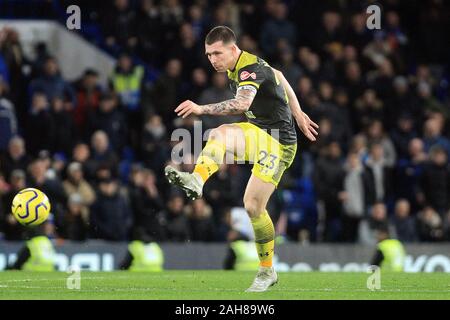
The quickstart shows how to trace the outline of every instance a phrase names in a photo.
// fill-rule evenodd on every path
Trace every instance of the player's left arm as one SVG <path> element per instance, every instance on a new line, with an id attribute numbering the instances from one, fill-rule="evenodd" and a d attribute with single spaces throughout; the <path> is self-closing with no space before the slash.
<path id="1" fill-rule="evenodd" d="M 272 68 L 274 72 L 278 78 L 281 82 L 287 94 L 290 108 L 295 119 L 299 127 L 303 133 L 308 139 L 312 141 L 316 141 L 316 137 L 319 133 L 315 130 L 320 127 L 313 121 L 312 121 L 306 113 L 302 111 L 300 104 L 298 100 L 294 91 L 286 79 L 281 71 Z"/>
<path id="2" fill-rule="evenodd" d="M 257 93 L 257 89 L 250 85 L 242 86 L 238 88 L 235 99 L 226 100 L 222 102 L 205 105 L 199 105 L 189 100 L 187 100 L 180 104 L 175 110 L 178 116 L 185 118 L 191 114 L 202 115 L 200 114 L 215 115 L 232 115 L 241 114 L 247 111 L 251 105 Z"/>

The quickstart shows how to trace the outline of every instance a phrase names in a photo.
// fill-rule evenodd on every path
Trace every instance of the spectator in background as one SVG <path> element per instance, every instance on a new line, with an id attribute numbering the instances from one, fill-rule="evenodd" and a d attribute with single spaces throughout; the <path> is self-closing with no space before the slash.
<path id="1" fill-rule="evenodd" d="M 8 149 L 7 153 L 0 157 L 0 170 L 5 176 L 7 180 L 9 180 L 11 172 L 16 169 L 26 170 L 28 165 L 30 161 L 30 158 L 26 151 L 24 139 L 19 136 L 14 136 L 9 140 L 8 145 Z"/>
<path id="2" fill-rule="evenodd" d="M 387 30 L 383 31 L 388 42 L 393 50 L 398 50 L 405 47 L 408 43 L 408 39 L 406 34 L 400 25 L 400 18 L 397 12 L 393 10 L 386 12 L 386 29 Z"/>
<path id="3" fill-rule="evenodd" d="M 381 202 L 376 202 L 371 208 L 369 217 L 361 221 L 358 232 L 358 242 L 362 244 L 371 245 L 375 245 L 377 242 L 376 234 L 377 230 L 382 229 L 389 229 L 389 234 L 393 234 L 393 229 L 389 222 L 387 218 L 386 206 Z"/>
<path id="4" fill-rule="evenodd" d="M 369 104 L 373 104 L 373 107 L 371 109 L 379 110 L 379 102 L 375 99 L 373 91 L 365 92 L 365 90 L 367 87 L 367 83 L 363 76 L 359 63 L 355 61 L 351 61 L 346 64 L 345 69 L 345 74 L 344 78 L 340 81 L 339 85 L 346 87 L 347 91 L 349 95 L 349 102 L 351 106 L 353 106 L 357 98 L 362 96 L 364 92 L 365 94 L 364 99 L 359 102 L 361 109 L 365 109 L 365 106 Z M 355 110 L 352 110 L 353 122 L 354 128 L 358 131 L 362 129 L 361 125 L 358 120 L 358 116 L 357 111 L 355 114 Z"/>
<path id="5" fill-rule="evenodd" d="M 182 78 L 181 80 L 182 65 L 181 61 L 177 59 L 170 59 L 167 63 L 164 71 L 156 81 L 152 90 L 152 95 L 154 102 L 156 112 L 163 117 L 164 123 L 171 124 L 175 117 L 174 108 L 182 98 Z"/>
<path id="6" fill-rule="evenodd" d="M 0 154 L 7 150 L 8 143 L 13 136 L 17 134 L 18 131 L 17 120 L 14 106 L 11 101 L 7 98 L 5 94 L 6 88 L 6 84 L 4 80 L 0 77 Z"/>
<path id="7" fill-rule="evenodd" d="M 191 78 L 191 86 L 189 90 L 189 99 L 195 101 L 199 100 L 201 95 L 207 88 L 209 79 L 207 74 L 204 68 L 196 68 L 192 71 Z"/>
<path id="8" fill-rule="evenodd" d="M 330 142 L 324 149 L 317 160 L 313 176 L 314 187 L 319 201 L 320 201 L 323 206 L 325 218 L 323 236 L 324 241 L 329 242 L 339 241 L 340 239 L 342 212 L 342 203 L 340 197 L 341 191 L 342 193 L 345 173 L 341 159 L 342 153 L 340 146 L 337 142 Z"/>
<path id="9" fill-rule="evenodd" d="M 239 47 L 243 50 L 249 52 L 250 52 L 256 55 L 261 56 L 262 54 L 258 46 L 257 42 L 251 35 L 247 34 L 242 34 L 238 40 Z"/>
<path id="10" fill-rule="evenodd" d="M 446 241 L 450 241 L 450 211 L 448 212 L 447 212 L 444 218 L 444 240 Z"/>
<path id="11" fill-rule="evenodd" d="M 138 144 L 140 129 L 142 125 L 142 111 L 141 104 L 142 88 L 145 74 L 145 70 L 143 66 L 134 64 L 131 56 L 126 53 L 122 53 L 119 57 L 117 66 L 112 74 L 110 79 L 111 87 L 119 96 L 121 105 L 124 107 L 127 123 L 133 124 L 130 128 L 130 141 L 132 146 L 136 148 Z"/>
<path id="12" fill-rule="evenodd" d="M 444 236 L 443 229 L 442 219 L 438 213 L 431 207 L 428 206 L 418 213 L 418 229 L 419 239 L 423 242 L 433 242 L 442 241 Z"/>
<path id="13" fill-rule="evenodd" d="M 408 153 L 408 148 L 410 141 L 418 136 L 414 128 L 414 123 L 413 119 L 410 114 L 403 114 L 399 116 L 399 117 L 396 123 L 396 127 L 392 130 L 390 136 L 392 137 L 392 141 L 398 154 L 399 158 L 403 158 L 407 157 Z"/>
<path id="14" fill-rule="evenodd" d="M 185 213 L 184 202 L 184 197 L 180 194 L 174 194 L 170 196 L 170 197 L 166 206 L 165 218 L 167 219 L 167 240 L 177 242 L 189 241 L 191 237 L 188 219 Z"/>
<path id="15" fill-rule="evenodd" d="M 411 211 L 410 203 L 405 199 L 398 199 L 395 205 L 394 217 L 392 218 L 392 222 L 395 229 L 395 234 L 397 239 L 402 242 L 415 242 L 418 240 L 417 229 L 417 225 L 415 217 L 411 215 Z"/>
<path id="16" fill-rule="evenodd" d="M 105 38 L 106 45 L 113 50 L 121 47 L 128 50 L 132 50 L 136 47 L 137 43 L 136 12 L 131 8 L 128 0 L 115 0 L 112 7 L 108 7 L 108 11 L 103 15 L 102 27 Z"/>
<path id="17" fill-rule="evenodd" d="M 386 159 L 384 155 L 384 150 L 381 144 L 375 143 L 370 148 L 369 156 L 366 162 L 366 170 L 370 180 L 370 184 L 373 185 L 373 189 L 375 192 L 375 201 L 387 201 L 392 198 L 391 187 L 392 182 L 391 175 L 391 169 L 388 167 Z"/>
<path id="18" fill-rule="evenodd" d="M 422 199 L 422 204 L 430 206 L 442 216 L 449 209 L 450 199 L 450 168 L 448 162 L 448 156 L 444 149 L 440 145 L 436 145 L 430 148 L 430 161 L 424 166 L 423 173 L 420 180 L 420 196 Z"/>
<path id="19" fill-rule="evenodd" d="M 92 238 L 113 241 L 126 241 L 128 238 L 129 232 L 132 225 L 132 216 L 129 205 L 124 197 L 119 192 L 119 186 L 116 180 L 110 178 L 106 178 L 99 181 L 99 190 L 95 201 L 91 207 L 90 212 L 90 230 Z"/>
<path id="20" fill-rule="evenodd" d="M 130 171 L 128 182 L 128 186 L 127 188 L 130 205 L 133 215 L 136 216 L 136 214 L 140 208 L 141 204 L 141 190 L 144 180 L 143 169 L 142 165 L 138 164 L 133 164 Z M 136 222 L 139 220 L 135 216 L 134 220 Z"/>
<path id="21" fill-rule="evenodd" d="M 432 91 L 431 85 L 423 81 L 418 84 L 417 88 L 418 102 L 422 108 L 425 116 L 429 117 L 435 112 L 440 113 L 444 115 L 446 119 L 450 119 L 450 113 L 448 110 L 448 108 L 438 101 L 440 100 L 433 96 Z"/>
<path id="22" fill-rule="evenodd" d="M 218 172 L 213 176 L 211 178 L 209 182 L 205 187 L 204 192 L 204 196 L 207 201 L 207 203 L 211 205 L 213 212 L 214 219 L 217 224 L 219 223 L 225 211 L 230 207 L 238 205 L 239 200 L 236 195 L 236 191 L 232 183 L 233 169 L 238 169 L 235 167 L 233 168 L 224 164 L 222 164 L 219 168 Z"/>
<path id="23" fill-rule="evenodd" d="M 285 48 L 283 48 L 279 54 L 279 59 L 280 63 L 277 65 L 275 65 L 276 69 L 282 72 L 286 79 L 293 88 L 300 78 L 302 74 L 302 70 L 299 66 L 294 59 L 293 49 L 287 44 Z"/>
<path id="24" fill-rule="evenodd" d="M 63 98 L 55 96 L 51 102 L 51 109 L 50 114 L 51 122 L 51 126 L 50 139 L 51 137 L 50 150 L 53 152 L 62 152 L 67 155 L 70 154 L 75 142 L 76 135 L 75 126 L 74 122 L 73 117 L 70 111 L 65 109 Z"/>
<path id="25" fill-rule="evenodd" d="M 223 1 L 222 3 L 217 5 L 213 10 L 211 17 L 211 24 L 210 29 L 211 27 L 220 25 L 227 26 L 233 29 L 234 30 L 236 30 L 236 34 L 239 35 L 239 26 L 232 26 L 233 22 L 231 18 L 230 12 L 227 7 L 227 6 L 223 4 Z M 233 28 L 236 27 L 236 29 Z"/>
<path id="26" fill-rule="evenodd" d="M 190 229 L 191 239 L 189 240 L 193 241 L 210 242 L 215 240 L 215 224 L 212 215 L 212 208 L 206 203 L 204 199 L 200 198 L 192 202 L 191 206 L 188 207 L 186 212 Z"/>
<path id="27" fill-rule="evenodd" d="M 77 143 L 73 149 L 72 154 L 72 160 L 81 164 L 84 176 L 85 176 L 88 181 L 90 181 L 94 178 L 95 172 L 95 162 L 90 159 L 90 150 L 88 145 L 84 143 Z"/>
<path id="28" fill-rule="evenodd" d="M 300 56 L 300 65 L 305 75 L 309 77 L 315 84 L 325 77 L 322 66 L 321 60 L 319 55 L 313 52 L 308 48 L 299 48 Z"/>
<path id="29" fill-rule="evenodd" d="M 77 162 L 72 162 L 67 168 L 67 179 L 63 181 L 63 186 L 66 193 L 69 196 L 73 194 L 77 194 L 81 199 L 83 205 L 88 207 L 94 203 L 95 199 L 95 192 L 91 185 L 84 179 L 83 173 L 83 169 L 81 164 Z"/>
<path id="30" fill-rule="evenodd" d="M 315 50 L 323 56 L 326 54 L 330 53 L 330 49 L 333 43 L 343 43 L 343 38 L 342 21 L 341 16 L 338 12 L 329 10 L 323 13 L 322 18 L 322 28 L 317 32 L 317 36 L 315 40 Z"/>
<path id="31" fill-rule="evenodd" d="M 130 123 L 130 127 L 138 126 L 138 123 L 134 122 L 127 122 L 121 110 L 118 109 L 117 97 L 111 92 L 106 92 L 101 95 L 99 107 L 89 115 L 89 122 L 90 132 L 94 132 L 100 130 L 107 134 L 111 149 L 116 151 L 120 154 L 127 142 L 126 137 L 128 127 L 126 123 Z"/>
<path id="32" fill-rule="evenodd" d="M 387 101 L 385 100 L 393 95 L 393 90 L 392 85 L 394 78 L 394 71 L 392 63 L 390 60 L 385 58 L 376 64 L 377 66 L 377 70 L 373 71 L 370 76 L 371 85 L 375 90 L 378 97 L 383 101 Z"/>
<path id="33" fill-rule="evenodd" d="M 91 143 L 92 150 L 90 158 L 93 173 L 96 173 L 99 168 L 104 167 L 108 168 L 115 175 L 117 174 L 118 166 L 118 158 L 116 154 L 109 143 L 109 139 L 107 135 L 104 131 L 99 130 L 94 132 L 92 136 Z"/>
<path id="34" fill-rule="evenodd" d="M 180 26 L 179 35 L 179 40 L 175 42 L 173 47 L 169 49 L 167 54 L 170 56 L 180 60 L 183 66 L 183 78 L 187 79 L 194 69 L 202 64 L 203 52 L 203 43 L 198 41 L 200 40 L 195 37 L 194 31 L 192 25 L 189 23 L 184 23 Z"/>
<path id="35" fill-rule="evenodd" d="M 374 202 L 374 193 L 373 188 L 370 183 L 370 180 L 357 153 L 351 152 L 347 158 L 347 162 L 345 166 L 345 171 L 346 171 L 343 184 L 343 190 L 337 195 L 343 204 L 342 229 L 342 237 L 344 242 L 356 242 L 358 235 L 358 231 L 361 220 L 365 217 L 367 208 Z"/>
<path id="36" fill-rule="evenodd" d="M 395 165 L 397 157 L 394 145 L 391 140 L 389 136 L 385 132 L 381 121 L 375 120 L 368 125 L 367 132 L 367 138 L 368 144 L 380 144 L 382 147 L 386 166 L 391 168 Z"/>
<path id="37" fill-rule="evenodd" d="M 333 100 L 334 89 L 330 82 L 326 81 L 320 81 L 318 86 L 319 92 L 319 97 L 321 101 L 319 108 L 320 108 L 323 115 L 329 118 L 334 126 L 338 127 L 342 124 L 337 123 L 338 118 L 337 114 L 339 111 L 336 105 Z"/>
<path id="38" fill-rule="evenodd" d="M 119 56 L 114 70 L 110 77 L 110 86 L 113 91 L 117 92 L 121 100 L 121 104 L 125 107 L 126 110 L 133 111 L 137 111 L 140 107 L 141 89 L 145 73 L 143 66 L 134 64 L 131 54 L 124 52 Z"/>
<path id="39" fill-rule="evenodd" d="M 136 167 L 132 175 L 132 183 L 133 187 L 130 196 L 130 202 L 133 210 L 135 225 L 141 227 L 143 232 L 156 241 L 162 241 L 166 237 L 164 228 L 165 221 L 162 212 L 164 208 L 164 204 L 156 184 L 156 179 L 154 174 L 151 170 L 145 169 L 136 169 Z"/>
<path id="40" fill-rule="evenodd" d="M 167 138 L 167 131 L 166 127 L 162 121 L 162 119 L 159 115 L 153 114 L 148 117 L 144 127 L 141 140 L 142 140 L 142 144 L 141 155 L 144 162 L 147 166 L 156 172 L 161 172 L 170 151 L 166 144 Z"/>
<path id="41" fill-rule="evenodd" d="M 354 104 L 355 113 L 353 114 L 356 119 L 356 127 L 358 130 L 362 130 L 368 127 L 376 120 L 382 123 L 384 113 L 383 106 L 383 101 L 378 98 L 375 90 L 371 89 L 368 89 L 363 92 L 363 94 L 357 98 Z"/>
<path id="42" fill-rule="evenodd" d="M 11 172 L 9 183 L 10 183 L 10 190 L 7 192 L 1 195 L 0 208 L 0 225 L 4 234 L 5 240 L 16 241 L 23 240 L 25 228 L 16 220 L 11 211 L 11 205 L 14 198 L 19 191 L 26 188 L 26 176 L 24 171 L 20 169 L 16 169 Z"/>
<path id="43" fill-rule="evenodd" d="M 439 145 L 444 149 L 448 156 L 450 156 L 450 141 L 442 134 L 443 128 L 442 124 L 435 118 L 429 118 L 424 124 L 423 130 L 423 134 L 424 138 L 423 138 L 425 150 L 427 153 L 433 145 Z"/>
<path id="44" fill-rule="evenodd" d="M 30 90 L 33 97 L 35 92 L 42 92 L 46 97 L 48 101 L 52 101 L 54 97 L 64 97 L 64 100 L 67 101 L 67 109 L 71 110 L 75 104 L 75 93 L 73 89 L 62 77 L 60 73 L 58 64 L 55 57 L 50 56 L 46 58 L 44 63 L 43 74 L 39 77 L 33 80 L 30 85 Z"/>
<path id="45" fill-rule="evenodd" d="M 295 92 L 299 99 L 303 100 L 313 93 L 314 90 L 312 82 L 310 78 L 306 76 L 301 76 L 303 77 L 300 77 L 294 88 Z M 308 110 L 310 109 L 309 105 L 306 109 Z"/>
<path id="46" fill-rule="evenodd" d="M 0 32 L 0 53 L 3 57 L 7 67 L 9 75 L 3 77 L 6 85 L 7 82 L 7 90 L 9 98 L 16 107 L 16 114 L 19 120 L 19 121 L 23 120 L 26 113 L 26 102 L 27 98 L 25 94 L 27 84 L 25 80 L 25 75 L 22 68 L 26 60 L 23 51 L 18 32 L 12 28 L 4 27 Z"/>
<path id="47" fill-rule="evenodd" d="M 137 13 L 136 25 L 137 25 L 138 48 L 138 52 L 142 58 L 144 58 L 148 63 L 153 64 L 160 63 L 162 48 L 160 45 L 162 43 L 163 31 L 161 23 L 160 10 L 154 0 L 141 0 L 139 9 Z"/>
<path id="48" fill-rule="evenodd" d="M 41 92 L 35 92 L 32 97 L 32 103 L 30 112 L 28 116 L 26 130 L 27 149 L 30 154 L 35 155 L 42 149 L 49 150 L 51 146 L 52 140 L 51 133 L 52 135 L 52 119 L 49 112 L 50 108 L 48 101 L 45 94 Z"/>
<path id="49" fill-rule="evenodd" d="M 346 34 L 346 40 L 354 45 L 360 54 L 363 49 L 371 41 L 372 37 L 370 30 L 367 29 L 366 24 L 367 19 L 365 14 L 361 12 L 356 12 L 351 16 L 350 29 Z"/>
<path id="50" fill-rule="evenodd" d="M 84 241 L 88 238 L 89 224 L 89 211 L 82 198 L 82 196 L 76 193 L 72 193 L 68 198 L 67 209 L 64 215 L 64 221 L 62 230 L 59 230 L 58 234 L 68 240 L 77 241 Z"/>
<path id="51" fill-rule="evenodd" d="M 208 23 L 204 8 L 200 5 L 196 4 L 194 4 L 189 7 L 189 14 L 188 12 L 189 17 L 188 19 L 192 26 L 196 39 L 201 39 L 205 34 L 207 30 L 206 30 L 208 26 L 207 23 Z"/>
<path id="52" fill-rule="evenodd" d="M 90 69 L 86 69 L 82 77 L 74 83 L 74 85 L 76 96 L 76 104 L 73 110 L 73 117 L 77 130 L 77 134 L 79 137 L 86 138 L 85 132 L 87 132 L 87 120 L 88 114 L 94 112 L 98 107 L 100 102 L 101 90 L 99 83 L 99 79 L 97 71 Z"/>
<path id="53" fill-rule="evenodd" d="M 176 35 L 183 21 L 184 17 L 184 9 L 179 0 L 166 0 L 162 2 L 160 8 L 160 13 L 162 26 L 162 30 L 164 30 L 163 37 L 163 47 L 166 48 L 171 46 L 176 39 Z"/>
<path id="54" fill-rule="evenodd" d="M 387 99 L 386 106 L 386 110 L 387 124 L 389 127 L 393 127 L 402 114 L 409 114 L 412 118 L 416 120 L 416 123 L 423 123 L 423 112 L 420 107 L 419 103 L 417 99 L 411 92 L 409 86 L 408 79 L 403 76 L 396 76 L 393 81 L 393 91 L 392 96 Z"/>
<path id="55" fill-rule="evenodd" d="M 317 155 L 320 151 L 321 150 L 332 141 L 336 141 L 336 137 L 334 135 L 333 126 L 332 128 L 332 123 L 328 117 L 322 117 L 320 121 L 318 121 L 319 126 L 319 130 L 318 131 L 321 138 L 309 148 L 311 152 L 315 155 Z"/>
<path id="56" fill-rule="evenodd" d="M 347 151 L 349 147 L 349 143 L 353 132 L 349 107 L 348 94 L 341 88 L 335 91 L 334 98 L 334 104 L 335 102 L 337 112 L 334 115 L 333 120 L 333 126 L 334 134 L 338 140 L 344 151 Z"/>
<path id="57" fill-rule="evenodd" d="M 63 177 L 67 163 L 67 157 L 62 153 L 58 152 L 53 155 L 52 162 L 50 168 L 54 177 Z"/>
<path id="58" fill-rule="evenodd" d="M 398 197 L 407 199 L 411 204 L 414 209 L 417 209 L 417 200 L 416 196 L 418 191 L 420 178 L 422 173 L 424 164 L 427 159 L 427 155 L 424 151 L 424 145 L 422 140 L 418 138 L 413 138 L 408 145 L 408 156 L 399 160 L 398 164 L 395 170 L 394 188 L 396 196 Z"/>
<path id="59" fill-rule="evenodd" d="M 38 158 L 31 163 L 29 167 L 29 171 L 30 177 L 28 185 L 30 187 L 36 188 L 40 190 L 46 194 L 51 200 L 52 212 L 54 216 L 55 220 L 55 224 L 57 228 L 62 227 L 63 223 L 63 217 L 64 207 L 66 203 L 66 195 L 63 188 L 61 182 L 57 176 L 52 179 L 50 179 L 46 174 L 48 166 L 43 159 Z"/>
<path id="60" fill-rule="evenodd" d="M 0 81 L 6 82 L 4 83 L 7 84 L 9 83 L 9 72 L 8 67 L 4 58 L 3 57 L 3 56 L 0 52 Z"/>
<path id="61" fill-rule="evenodd" d="M 267 13 L 271 16 L 262 26 L 260 37 L 260 43 L 261 47 L 266 54 L 269 58 L 269 60 L 273 60 L 274 56 L 276 52 L 274 51 L 279 40 L 285 39 L 288 42 L 293 45 L 297 44 L 296 43 L 296 29 L 294 24 L 287 19 L 287 5 L 280 1 L 276 3 L 273 7 L 273 11 Z"/>

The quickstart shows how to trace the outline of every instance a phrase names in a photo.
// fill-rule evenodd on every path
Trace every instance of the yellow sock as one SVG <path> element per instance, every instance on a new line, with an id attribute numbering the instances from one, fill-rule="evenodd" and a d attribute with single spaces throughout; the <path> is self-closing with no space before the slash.
<path id="1" fill-rule="evenodd" d="M 271 267 L 273 258 L 274 250 L 274 242 L 275 232 L 273 223 L 266 209 L 259 217 L 255 218 L 251 218 L 251 222 L 254 230 L 256 247 L 258 255 L 260 262 L 260 266 L 265 267 Z"/>
<path id="2" fill-rule="evenodd" d="M 224 144 L 216 140 L 208 140 L 197 160 L 194 172 L 199 174 L 204 182 L 211 176 L 218 171 L 220 163 L 222 164 L 226 149 Z"/>

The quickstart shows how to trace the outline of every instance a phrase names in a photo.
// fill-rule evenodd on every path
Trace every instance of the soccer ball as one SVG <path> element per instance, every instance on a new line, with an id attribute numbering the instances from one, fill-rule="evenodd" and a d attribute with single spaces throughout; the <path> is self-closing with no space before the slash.
<path id="1" fill-rule="evenodd" d="M 47 196 L 41 191 L 37 189 L 33 188 L 27 188 L 22 190 L 15 196 L 13 200 L 11 209 L 14 216 L 18 222 L 25 226 L 36 226 L 41 224 L 48 218 L 51 208 L 49 200 Z"/>

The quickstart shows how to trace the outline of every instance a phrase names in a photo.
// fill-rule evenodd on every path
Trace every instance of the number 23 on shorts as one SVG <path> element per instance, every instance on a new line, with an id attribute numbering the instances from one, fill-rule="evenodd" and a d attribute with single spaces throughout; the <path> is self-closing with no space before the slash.
<path id="1" fill-rule="evenodd" d="M 261 150 L 259 152 L 259 158 L 257 162 L 263 169 L 262 172 L 264 173 L 268 173 L 275 170 L 278 164 L 278 156 L 274 154 L 268 153 L 267 151 Z"/>

